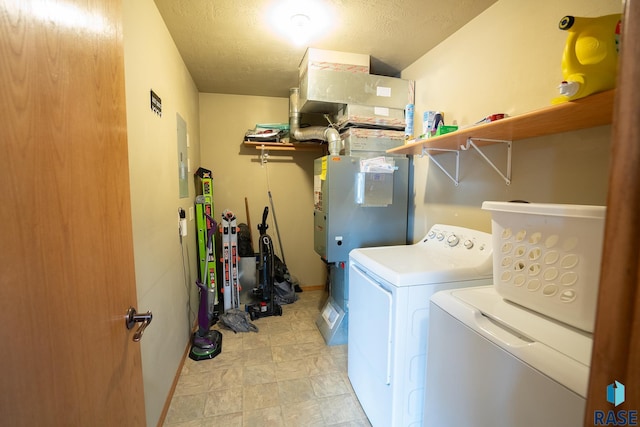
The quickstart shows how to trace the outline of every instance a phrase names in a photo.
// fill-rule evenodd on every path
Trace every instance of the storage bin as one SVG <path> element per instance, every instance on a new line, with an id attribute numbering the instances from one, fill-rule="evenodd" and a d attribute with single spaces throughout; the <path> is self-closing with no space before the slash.
<path id="1" fill-rule="evenodd" d="M 492 225 L 494 286 L 503 298 L 560 321 L 588 332 L 593 332 L 597 299 L 604 230 L 605 207 L 600 206 L 501 202 L 483 202 L 482 208 L 491 211 Z"/>

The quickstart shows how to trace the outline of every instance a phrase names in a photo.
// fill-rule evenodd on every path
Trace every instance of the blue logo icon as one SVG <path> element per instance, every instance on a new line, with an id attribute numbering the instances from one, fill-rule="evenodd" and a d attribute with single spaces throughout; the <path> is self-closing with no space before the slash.
<path id="1" fill-rule="evenodd" d="M 615 406 L 619 405 L 625 401 L 625 385 L 617 381 L 614 381 L 614 383 L 607 385 L 607 401 Z"/>

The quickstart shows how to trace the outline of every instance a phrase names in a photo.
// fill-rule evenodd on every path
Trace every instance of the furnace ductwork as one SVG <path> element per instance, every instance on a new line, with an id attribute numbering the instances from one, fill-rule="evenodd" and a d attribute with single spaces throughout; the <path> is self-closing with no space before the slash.
<path id="1" fill-rule="evenodd" d="M 289 105 L 290 135 L 297 141 L 317 140 L 326 141 L 328 144 L 329 153 L 332 155 L 339 155 L 341 144 L 341 139 L 339 133 L 335 128 L 331 127 L 314 126 L 305 128 L 300 128 L 300 113 L 298 107 L 299 88 L 290 88 L 290 94 Z"/>

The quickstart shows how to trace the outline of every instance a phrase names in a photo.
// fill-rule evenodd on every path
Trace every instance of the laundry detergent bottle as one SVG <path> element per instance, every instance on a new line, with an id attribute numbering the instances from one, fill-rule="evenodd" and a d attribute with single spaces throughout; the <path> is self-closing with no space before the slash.
<path id="1" fill-rule="evenodd" d="M 568 16 L 563 17 L 559 23 L 559 29 L 567 31 L 568 35 L 562 58 L 562 70 L 563 80 L 559 87 L 560 96 L 553 99 L 551 103 L 556 104 L 581 98 L 591 94 L 615 88 L 620 37 L 621 13 L 593 18 Z"/>

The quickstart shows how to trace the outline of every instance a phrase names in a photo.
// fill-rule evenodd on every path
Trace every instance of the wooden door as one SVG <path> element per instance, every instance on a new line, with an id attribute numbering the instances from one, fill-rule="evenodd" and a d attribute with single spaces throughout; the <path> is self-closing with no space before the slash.
<path id="1" fill-rule="evenodd" d="M 602 421 L 611 421 L 602 415 L 612 412 L 635 411 L 635 426 L 639 422 L 640 398 L 640 99 L 640 0 L 625 0 L 623 30 L 614 115 L 612 146 L 612 158 L 607 205 L 607 215 L 592 358 L 584 426 L 605 425 Z M 625 401 L 617 407 L 607 401 L 607 388 L 616 381 L 625 386 Z M 597 419 L 596 412 L 602 417 Z"/>
<path id="2" fill-rule="evenodd" d="M 136 305 L 129 188 L 124 87 L 121 0 L 0 0 L 0 424 L 10 426 L 145 426 L 145 417 L 139 343 L 132 342 L 133 331 L 126 330 L 124 318 L 127 307 Z"/>

